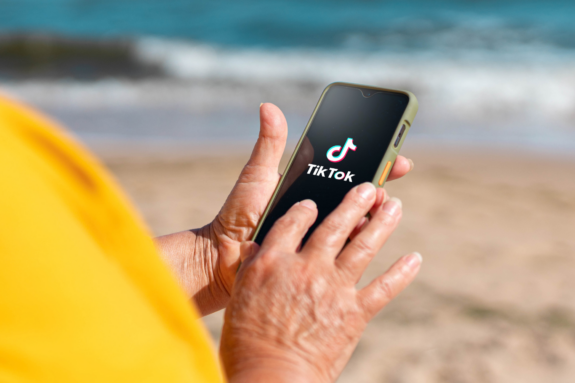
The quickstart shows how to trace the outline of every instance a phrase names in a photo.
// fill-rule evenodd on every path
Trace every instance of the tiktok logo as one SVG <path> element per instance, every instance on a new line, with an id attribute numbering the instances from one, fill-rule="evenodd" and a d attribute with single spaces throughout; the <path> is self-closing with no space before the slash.
<path id="1" fill-rule="evenodd" d="M 353 143 L 353 139 L 348 137 L 343 147 L 338 145 L 331 147 L 327 152 L 327 157 L 329 161 L 334 162 L 339 162 L 343 160 L 347 154 L 349 150 L 355 151 L 357 147 Z M 336 156 L 333 155 L 337 152 L 340 154 Z"/>

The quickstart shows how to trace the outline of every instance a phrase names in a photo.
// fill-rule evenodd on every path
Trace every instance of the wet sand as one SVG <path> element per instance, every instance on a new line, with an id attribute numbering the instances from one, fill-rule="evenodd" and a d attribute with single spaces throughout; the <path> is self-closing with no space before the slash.
<path id="1" fill-rule="evenodd" d="M 388 184 L 389 193 L 402 199 L 405 212 L 400 227 L 366 272 L 363 284 L 385 270 L 399 256 L 412 251 L 420 251 L 424 258 L 422 270 L 416 282 L 378 315 L 368 327 L 340 382 L 390 382 L 395 383 L 442 382 L 573 382 L 575 378 L 575 161 L 520 152 L 482 151 L 471 148 L 459 149 L 412 145 L 403 151 L 416 162 L 415 170 L 404 179 Z M 96 150 L 127 191 L 156 235 L 202 226 L 209 222 L 219 210 L 249 154 L 245 148 L 229 153 L 186 149 L 120 150 L 107 148 Z M 222 312 L 204 318 L 215 339 L 219 338 Z"/>

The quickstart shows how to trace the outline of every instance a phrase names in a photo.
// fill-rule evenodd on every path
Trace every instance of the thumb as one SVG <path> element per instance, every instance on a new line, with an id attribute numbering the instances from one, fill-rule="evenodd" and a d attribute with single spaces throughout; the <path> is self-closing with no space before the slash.
<path id="1" fill-rule="evenodd" d="M 248 173 L 256 176 L 257 174 L 266 176 L 268 174 L 260 174 L 261 170 L 266 173 L 272 170 L 273 176 L 277 178 L 277 170 L 286 144 L 288 127 L 286 120 L 280 109 L 276 106 L 270 103 L 265 103 L 260 105 L 260 130 L 258 139 L 246 167 L 249 169 Z M 251 181 L 259 181 L 262 179 L 255 179 Z M 256 174 L 252 173 L 256 170 Z"/>
<path id="2" fill-rule="evenodd" d="M 279 179 L 278 168 L 285 146 L 287 137 L 287 123 L 283 114 L 279 108 L 272 104 L 267 103 L 260 106 L 260 133 L 248 163 L 244 166 L 234 187 L 220 212 L 215 220 L 227 237 L 238 242 L 249 239 L 277 185 Z"/>

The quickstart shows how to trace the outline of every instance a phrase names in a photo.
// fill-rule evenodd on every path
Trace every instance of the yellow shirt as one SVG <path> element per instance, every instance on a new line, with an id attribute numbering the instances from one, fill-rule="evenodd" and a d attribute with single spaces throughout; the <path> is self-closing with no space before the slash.
<path id="1" fill-rule="evenodd" d="M 213 349 L 195 311 L 159 257 L 148 232 L 111 178 L 101 165 L 53 123 L 27 107 L 0 96 L 0 382 L 218 382 L 222 380 Z"/>

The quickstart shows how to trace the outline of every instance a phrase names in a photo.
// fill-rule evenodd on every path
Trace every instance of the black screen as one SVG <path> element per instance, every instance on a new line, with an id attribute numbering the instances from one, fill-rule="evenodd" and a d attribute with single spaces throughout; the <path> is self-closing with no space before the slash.
<path id="1" fill-rule="evenodd" d="M 338 205 L 349 190 L 358 184 L 372 180 L 391 140 L 409 101 L 408 95 L 367 89 L 362 93 L 362 88 L 340 85 L 336 85 L 328 89 L 306 134 L 290 168 L 284 175 L 285 179 L 257 236 L 255 242 L 261 244 L 267 233 L 277 219 L 284 215 L 291 206 L 305 199 L 311 199 L 318 205 L 318 218 L 303 240 L 304 244 L 313 231 Z"/>

